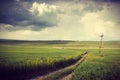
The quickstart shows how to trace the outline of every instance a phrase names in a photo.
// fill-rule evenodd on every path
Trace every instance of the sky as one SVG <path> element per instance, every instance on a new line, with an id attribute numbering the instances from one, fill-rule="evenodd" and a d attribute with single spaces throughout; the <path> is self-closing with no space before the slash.
<path id="1" fill-rule="evenodd" d="M 105 41 L 110 40 L 119 40 L 120 42 L 120 1 L 118 0 L 1 0 L 0 3 L 0 39 L 8 39 L 27 40 L 69 40 L 88 41 L 96 41 L 100 40 L 100 36 L 103 32 L 104 35 L 104 39 Z"/>

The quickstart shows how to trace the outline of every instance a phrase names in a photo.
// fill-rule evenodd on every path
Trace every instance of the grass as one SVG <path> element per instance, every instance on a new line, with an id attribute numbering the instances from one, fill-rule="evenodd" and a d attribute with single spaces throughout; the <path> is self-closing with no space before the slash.
<path id="1" fill-rule="evenodd" d="M 33 47 L 35 48 L 27 47 L 18 46 L 20 47 L 11 46 L 9 47 L 5 46 L 7 47 L 0 47 L 0 55 L 1 55 L 0 57 L 2 61 L 0 61 L 1 62 L 5 63 L 4 62 L 4 61 L 13 62 L 13 63 L 15 62 L 19 62 L 23 61 L 23 62 L 28 60 L 32 60 L 31 61 L 38 59 L 37 60 L 42 58 L 46 59 L 45 58 L 47 59 L 48 57 L 48 59 L 53 58 L 61 58 L 68 59 L 66 58 L 70 59 L 68 58 L 74 58 L 83 53 L 85 51 L 83 50 L 79 50 L 81 49 L 76 50 L 72 49 L 61 49 L 47 48 L 43 48 Z"/>
<path id="2" fill-rule="evenodd" d="M 9 79 L 14 80 L 21 80 L 33 78 L 33 77 L 45 74 L 58 69 L 68 66 L 74 63 L 82 57 L 79 56 L 88 50 L 89 52 L 89 54 L 84 63 L 81 64 L 75 67 L 75 73 L 73 77 L 73 80 L 117 80 L 116 76 L 117 78 L 120 71 L 120 64 L 119 60 L 120 56 L 119 54 L 120 50 L 119 51 L 120 45 L 120 41 L 108 41 L 104 42 L 104 47 L 109 49 L 104 49 L 104 57 L 101 57 L 98 53 L 98 49 L 99 43 L 96 41 L 4 41 L 3 39 L 2 43 L 0 40 L 0 79 L 3 78 L 5 78 L 1 80 Z M 90 48 L 94 48 L 94 50 L 92 49 Z"/>
<path id="3" fill-rule="evenodd" d="M 77 50 L 71 49 L 61 49 L 49 48 L 51 47 L 47 48 L 36 47 L 24 46 L 20 46 L 20 45 L 16 47 L 17 46 L 1 46 L 0 49 L 0 71 L 1 75 L 9 78 L 12 77 L 13 80 L 16 74 L 17 78 L 17 80 L 19 76 L 21 80 L 22 79 L 26 78 L 25 79 L 32 77 L 34 77 L 38 75 L 42 75 L 52 71 L 55 70 L 59 69 L 72 64 L 76 62 L 76 61 L 80 59 L 80 55 L 86 51 L 78 49 Z M 12 74 L 9 76 L 7 75 Z"/>
<path id="4" fill-rule="evenodd" d="M 112 50 L 108 49 L 110 50 L 106 49 L 108 50 L 103 50 L 104 56 L 102 57 L 99 55 L 97 50 L 91 50 L 88 56 L 87 57 L 85 62 L 76 67 L 75 72 L 74 70 L 74 74 L 72 80 L 120 80 L 119 73 L 120 75 L 120 49 Z"/>

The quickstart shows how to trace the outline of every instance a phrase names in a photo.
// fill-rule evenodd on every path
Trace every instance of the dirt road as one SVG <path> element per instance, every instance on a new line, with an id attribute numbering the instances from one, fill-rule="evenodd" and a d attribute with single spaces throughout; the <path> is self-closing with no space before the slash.
<path id="1" fill-rule="evenodd" d="M 31 80 L 70 80 L 71 79 L 74 72 L 74 67 L 75 67 L 84 61 L 86 57 L 88 54 L 87 52 L 83 54 L 81 59 L 79 61 L 72 65 L 66 67 L 62 69 L 55 71 L 43 76 L 39 76 L 33 79 L 28 79 Z"/>

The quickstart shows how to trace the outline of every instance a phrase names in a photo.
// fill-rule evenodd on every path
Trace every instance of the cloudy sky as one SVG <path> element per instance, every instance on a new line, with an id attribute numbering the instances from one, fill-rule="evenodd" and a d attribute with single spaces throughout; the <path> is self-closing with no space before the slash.
<path id="1" fill-rule="evenodd" d="M 120 40 L 120 1 L 118 0 L 1 0 L 0 3 L 0 39 L 10 39 L 29 40 L 81 40 L 79 41 L 88 40 L 100 40 L 99 36 L 102 32 L 105 35 L 103 40 Z"/>

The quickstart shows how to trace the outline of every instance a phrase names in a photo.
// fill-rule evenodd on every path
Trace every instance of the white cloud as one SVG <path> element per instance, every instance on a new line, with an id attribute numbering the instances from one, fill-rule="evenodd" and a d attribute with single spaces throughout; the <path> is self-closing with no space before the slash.
<path id="1" fill-rule="evenodd" d="M 57 6 L 53 5 L 49 5 L 45 3 L 40 3 L 42 4 L 35 2 L 31 5 L 33 6 L 31 7 L 30 11 L 33 15 L 44 16 L 42 15 L 49 13 L 47 14 L 53 13 L 57 11 Z"/>
<path id="2" fill-rule="evenodd" d="M 33 6 L 29 9 L 31 10 L 29 10 L 33 17 L 32 18 L 33 22 L 40 24 L 41 27 L 42 25 L 45 26 L 53 26 L 57 24 L 58 20 L 58 15 L 60 12 L 60 10 L 58 6 L 46 4 L 47 3 L 41 3 L 35 2 L 31 5 Z"/>

